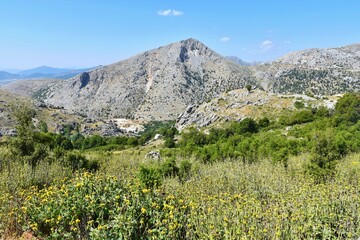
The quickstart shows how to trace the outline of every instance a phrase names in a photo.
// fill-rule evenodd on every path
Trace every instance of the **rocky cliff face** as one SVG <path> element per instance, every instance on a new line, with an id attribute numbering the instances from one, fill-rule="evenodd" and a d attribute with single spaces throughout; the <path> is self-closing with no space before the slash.
<path id="1" fill-rule="evenodd" d="M 47 91 L 44 100 L 46 104 L 71 110 L 90 116 L 117 117 L 130 118 L 142 120 L 164 120 L 175 119 L 190 104 L 198 104 L 211 99 L 223 92 L 234 89 L 240 88 L 249 83 L 255 85 L 255 80 L 250 69 L 238 65 L 226 59 L 195 39 L 189 39 L 136 55 L 129 59 L 82 74 L 51 87 Z"/>
<path id="2" fill-rule="evenodd" d="M 343 47 L 328 49 L 312 49 L 291 53 L 271 63 L 258 66 L 254 68 L 255 74 L 259 84 L 266 90 L 278 93 L 311 93 L 316 95 L 344 93 L 348 91 L 360 91 L 360 43 Z"/>

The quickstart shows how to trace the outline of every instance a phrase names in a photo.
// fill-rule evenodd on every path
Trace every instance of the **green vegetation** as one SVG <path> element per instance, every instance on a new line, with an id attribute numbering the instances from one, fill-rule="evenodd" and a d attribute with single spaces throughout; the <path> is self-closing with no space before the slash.
<path id="1" fill-rule="evenodd" d="M 294 103 L 294 107 L 298 109 L 306 107 L 305 106 L 305 104 L 303 102 L 299 101 L 295 101 Z"/>
<path id="2" fill-rule="evenodd" d="M 313 108 L 302 106 L 275 119 L 262 118 L 257 120 L 248 118 L 238 122 L 229 122 L 221 128 L 199 130 L 192 128 L 179 134 L 171 123 L 151 123 L 142 136 L 105 138 L 98 136 L 82 137 L 75 126 L 66 126 L 63 134 L 48 133 L 44 124 L 39 124 L 39 130 L 33 126 L 31 118 L 35 113 L 24 105 L 16 110 L 18 136 L 2 142 L 0 149 L 0 237 L 19 237 L 24 231 L 40 238 L 57 239 L 242 239 L 355 239 L 360 237 L 360 196 L 358 187 L 360 179 L 360 96 L 352 92 L 339 99 L 334 111 L 324 108 Z M 144 159 L 145 154 L 160 148 L 161 159 Z M 157 132 L 163 136 L 162 142 L 146 144 Z"/>

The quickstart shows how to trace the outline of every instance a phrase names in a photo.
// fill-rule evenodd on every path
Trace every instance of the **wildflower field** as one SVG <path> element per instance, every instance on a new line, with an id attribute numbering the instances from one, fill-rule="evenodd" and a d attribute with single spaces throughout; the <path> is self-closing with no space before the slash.
<path id="1" fill-rule="evenodd" d="M 13 194 L 3 192 L 0 198 L 0 214 L 2 234 L 30 231 L 36 236 L 52 239 L 135 239 L 145 238 L 150 239 L 353 239 L 360 235 L 360 198 L 359 191 L 360 169 L 360 154 L 348 156 L 338 167 L 338 173 L 334 179 L 325 183 L 317 184 L 301 172 L 301 163 L 306 156 L 291 159 L 288 170 L 279 165 L 266 162 L 249 165 L 238 162 L 221 162 L 211 165 L 201 165 L 192 173 L 188 181 L 181 183 L 178 178 L 167 178 L 161 187 L 153 189 L 145 188 L 137 178 L 129 176 L 125 178 L 106 175 L 100 172 L 95 174 L 86 172 L 78 173 L 71 177 L 57 180 L 50 186 L 24 188 Z"/>

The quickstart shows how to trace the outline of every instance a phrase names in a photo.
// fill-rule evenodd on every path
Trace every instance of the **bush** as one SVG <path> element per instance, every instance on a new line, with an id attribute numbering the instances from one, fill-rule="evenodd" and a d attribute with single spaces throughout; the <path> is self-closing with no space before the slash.
<path id="1" fill-rule="evenodd" d="M 261 128 L 265 128 L 269 126 L 270 124 L 270 120 L 266 117 L 262 118 L 258 121 L 258 126 Z"/>
<path id="2" fill-rule="evenodd" d="M 252 133 L 258 132 L 257 131 L 257 125 L 255 121 L 253 119 L 249 118 L 244 118 L 236 127 L 236 132 L 240 134 L 247 133 L 247 132 Z"/>
<path id="3" fill-rule="evenodd" d="M 60 146 L 65 150 L 72 150 L 73 148 L 73 146 L 70 140 L 66 139 L 63 141 L 62 141 Z"/>
<path id="4" fill-rule="evenodd" d="M 188 180 L 191 174 L 192 163 L 188 160 L 183 160 L 180 164 L 179 173 L 179 177 L 181 182 L 185 182 L 183 181 Z"/>
<path id="5" fill-rule="evenodd" d="M 353 124 L 360 120 L 360 95 L 355 93 L 347 93 L 341 98 L 337 101 L 335 108 L 335 114 L 336 114 L 338 118 L 338 122 L 343 122 Z"/>
<path id="6" fill-rule="evenodd" d="M 333 177 L 335 173 L 335 169 L 337 162 L 341 157 L 341 152 L 339 152 L 336 142 L 334 133 L 332 130 L 328 130 L 325 132 L 317 132 L 314 136 L 315 144 L 312 150 L 311 154 L 310 163 L 306 167 L 306 172 L 313 176 L 316 182 L 320 182 L 324 181 Z"/>
<path id="7" fill-rule="evenodd" d="M 164 177 L 168 177 L 173 176 L 171 177 L 177 176 L 179 172 L 179 168 L 176 165 L 176 161 L 175 157 L 172 157 L 164 162 L 160 167 L 160 171 Z"/>
<path id="8" fill-rule="evenodd" d="M 304 123 L 310 122 L 314 120 L 314 116 L 312 112 L 308 110 L 302 110 L 304 111 L 296 112 L 289 118 L 287 123 L 288 125 L 292 125 Z"/>
<path id="9" fill-rule="evenodd" d="M 138 175 L 141 182 L 144 187 L 152 189 L 162 185 L 162 181 L 163 179 L 161 171 L 157 167 L 153 166 L 140 166 L 139 175 Z"/>
<path id="10" fill-rule="evenodd" d="M 294 103 L 294 107 L 298 109 L 306 107 L 305 106 L 305 104 L 303 102 L 299 101 L 295 101 Z"/>
<path id="11" fill-rule="evenodd" d="M 289 152 L 288 148 L 282 147 L 280 150 L 272 152 L 272 159 L 274 163 L 281 163 L 285 168 L 286 170 L 288 167 Z"/>
<path id="12" fill-rule="evenodd" d="M 77 152 L 68 152 L 66 156 L 65 157 L 65 166 L 66 166 L 70 167 L 73 172 L 77 171 L 82 169 L 90 171 L 96 171 L 98 170 L 100 166 L 98 162 L 97 161 L 93 161 L 89 162 L 89 160 L 83 155 Z"/>
<path id="13" fill-rule="evenodd" d="M 164 146 L 166 148 L 174 148 L 175 146 L 175 142 L 173 138 L 169 137 L 165 139 Z"/>

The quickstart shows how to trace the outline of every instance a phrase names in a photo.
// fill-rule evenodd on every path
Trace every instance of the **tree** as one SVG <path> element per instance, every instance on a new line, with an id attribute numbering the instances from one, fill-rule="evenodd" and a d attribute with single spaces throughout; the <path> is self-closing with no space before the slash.
<path id="1" fill-rule="evenodd" d="M 333 130 L 329 129 L 324 132 L 322 131 L 316 132 L 314 136 L 315 144 L 312 150 L 311 159 L 310 157 L 310 162 L 306 167 L 309 174 L 313 175 L 316 181 L 320 182 L 330 178 L 334 175 L 336 169 L 335 169 L 337 162 L 341 157 L 341 153 L 339 151 L 336 143 L 335 134 Z"/>
<path id="2" fill-rule="evenodd" d="M 257 132 L 257 125 L 255 121 L 253 119 L 249 118 L 245 118 L 238 123 L 234 124 L 235 130 L 238 134 L 243 134 L 248 132 L 249 133 L 253 133 Z"/>
<path id="3" fill-rule="evenodd" d="M 39 128 L 41 131 L 42 132 L 47 133 L 48 132 L 48 128 L 47 124 L 43 121 L 40 121 L 39 124 Z"/>
<path id="4" fill-rule="evenodd" d="M 33 124 L 32 119 L 35 115 L 35 111 L 27 105 L 21 102 L 20 104 L 12 107 L 12 111 L 15 118 L 17 122 L 16 131 L 17 129 L 17 137 L 12 143 L 12 150 L 13 154 L 20 160 L 30 165 L 32 170 L 32 177 L 35 178 L 35 171 L 37 166 L 41 160 L 45 159 L 48 155 L 48 147 L 40 142 L 42 141 L 37 137 L 38 135 L 34 132 L 35 128 Z"/>
<path id="5" fill-rule="evenodd" d="M 174 148 L 175 146 L 175 142 L 173 138 L 169 137 L 165 139 L 164 146 L 166 148 Z"/>
<path id="6" fill-rule="evenodd" d="M 360 95 L 355 93 L 347 93 L 341 98 L 337 101 L 335 108 L 335 114 L 337 115 L 338 121 L 353 124 L 360 120 Z"/>
<path id="7" fill-rule="evenodd" d="M 249 84 L 248 84 L 244 87 L 248 90 L 249 94 L 251 92 L 252 86 Z"/>

